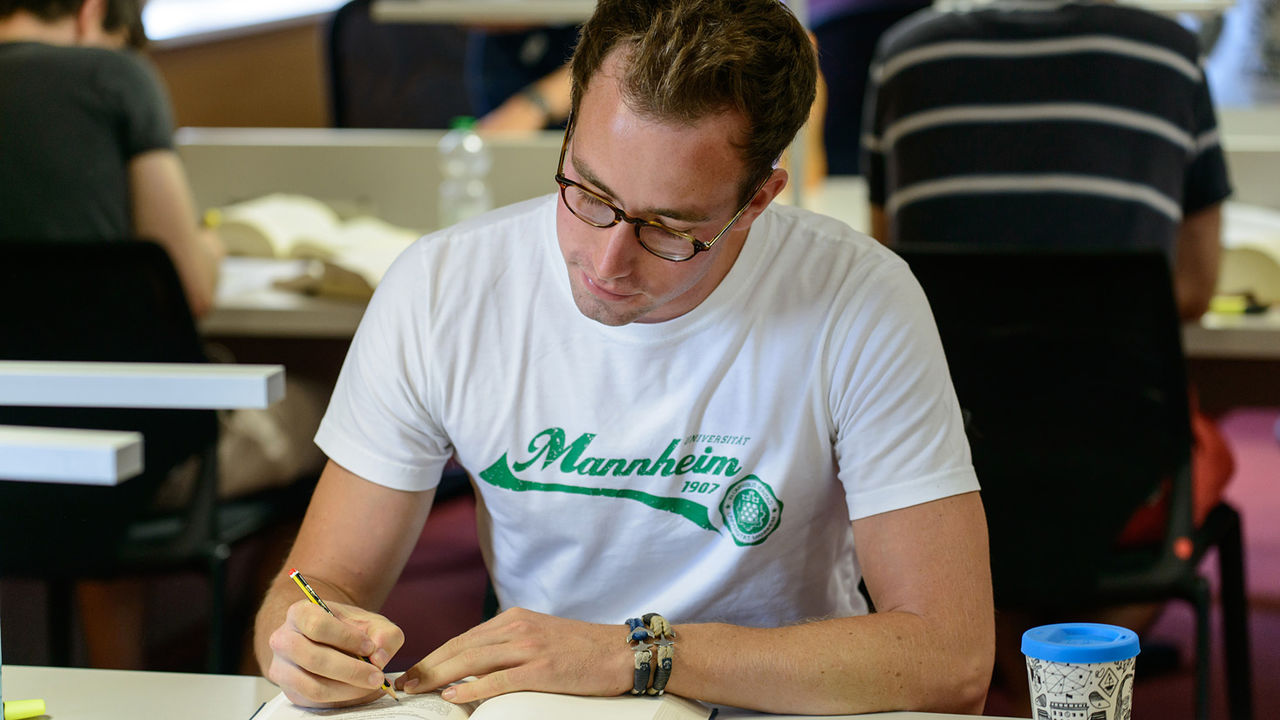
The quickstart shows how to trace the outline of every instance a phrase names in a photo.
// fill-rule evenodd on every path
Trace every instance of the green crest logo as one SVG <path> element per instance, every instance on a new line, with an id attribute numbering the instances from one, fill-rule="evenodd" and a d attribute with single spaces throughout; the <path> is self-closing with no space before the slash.
<path id="1" fill-rule="evenodd" d="M 778 500 L 770 487 L 754 475 L 748 475 L 728 488 L 720 504 L 720 509 L 724 522 L 736 544 L 744 546 L 761 544 L 779 526 L 783 503 Z"/>

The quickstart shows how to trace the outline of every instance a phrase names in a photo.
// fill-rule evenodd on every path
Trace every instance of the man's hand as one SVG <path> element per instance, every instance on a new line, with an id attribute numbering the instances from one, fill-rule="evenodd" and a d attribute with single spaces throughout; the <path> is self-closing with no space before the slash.
<path id="1" fill-rule="evenodd" d="M 464 703 L 521 690 L 600 696 L 620 695 L 631 688 L 633 657 L 625 642 L 626 628 L 623 624 L 605 625 L 573 621 L 515 607 L 447 642 L 398 678 L 395 687 L 410 693 L 428 692 L 470 676 L 477 676 L 477 680 L 444 689 L 442 696 L 451 702 Z"/>
<path id="2" fill-rule="evenodd" d="M 284 623 L 271 633 L 269 641 L 272 657 L 265 676 L 280 687 L 293 704 L 310 707 L 338 707 L 371 701 L 381 694 L 385 666 L 404 643 L 403 632 L 386 618 L 351 605 L 328 603 L 333 616 L 304 598 L 289 607 Z M 366 655 L 374 665 L 359 658 Z"/>

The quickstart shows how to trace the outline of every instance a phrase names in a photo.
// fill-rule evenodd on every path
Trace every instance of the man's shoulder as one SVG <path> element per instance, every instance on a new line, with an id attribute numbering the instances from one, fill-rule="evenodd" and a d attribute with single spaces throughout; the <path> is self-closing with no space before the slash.
<path id="1" fill-rule="evenodd" d="M 770 207 L 773 249 L 766 263 L 766 272 L 795 276 L 840 278 L 840 285 L 854 287 L 886 274 L 893 275 L 906 270 L 905 263 L 892 251 L 879 242 L 836 218 L 791 206 L 776 204 Z"/>
<path id="2" fill-rule="evenodd" d="M 1201 45 L 1196 35 L 1172 18 L 1135 6 L 1116 4 L 1098 4 L 1091 6 L 1098 26 L 1116 34 L 1121 34 L 1134 40 L 1159 46 L 1178 53 L 1188 60 L 1197 61 L 1201 53 Z"/>
<path id="3" fill-rule="evenodd" d="M 531 259 L 541 253 L 549 232 L 554 232 L 554 207 L 549 194 L 496 209 L 423 236 L 415 242 L 399 257 L 384 281 L 399 273 L 396 266 L 412 265 L 415 269 L 407 271 L 406 283 L 415 284 L 421 280 L 421 268 L 430 269 L 433 275 L 442 279 L 477 266 L 484 266 L 489 273 L 501 273 L 505 267 L 527 267 Z"/>

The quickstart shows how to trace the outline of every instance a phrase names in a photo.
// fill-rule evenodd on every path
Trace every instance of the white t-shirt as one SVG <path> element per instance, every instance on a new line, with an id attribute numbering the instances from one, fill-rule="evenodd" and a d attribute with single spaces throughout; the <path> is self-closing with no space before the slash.
<path id="1" fill-rule="evenodd" d="M 472 473 L 480 494 L 480 542 L 502 608 L 515 606 L 595 622 L 619 622 L 646 612 L 661 612 L 673 622 L 725 621 L 748 626 L 776 626 L 808 619 L 864 613 L 850 520 L 978 489 L 959 412 L 929 307 L 905 264 L 881 245 L 832 219 L 775 204 L 756 220 L 739 258 L 718 287 L 695 310 L 667 322 L 609 327 L 584 317 L 575 306 L 555 232 L 556 195 L 505 208 L 418 241 L 398 259 L 376 291 L 351 347 L 316 442 L 336 463 L 373 482 L 406 491 L 433 488 L 452 453 Z"/>

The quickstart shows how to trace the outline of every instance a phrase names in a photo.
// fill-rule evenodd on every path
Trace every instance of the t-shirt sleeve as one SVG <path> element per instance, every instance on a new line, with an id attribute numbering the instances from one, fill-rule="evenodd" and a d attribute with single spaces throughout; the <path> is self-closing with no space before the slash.
<path id="1" fill-rule="evenodd" d="M 131 52 L 110 52 L 111 61 L 102 63 L 100 67 L 99 84 L 109 103 L 113 104 L 122 122 L 122 141 L 125 155 L 130 158 L 152 150 L 173 148 L 173 122 L 169 100 L 156 71 L 143 57 Z"/>
<path id="2" fill-rule="evenodd" d="M 831 401 L 833 409 L 837 462 L 852 520 L 979 489 L 960 412 L 933 317 L 924 294 L 904 263 L 894 256 L 860 294 L 856 316 L 870 321 L 853 323 L 838 354 Z"/>
<path id="3" fill-rule="evenodd" d="M 354 337 L 327 410 L 315 438 L 317 445 L 336 463 L 364 479 L 395 489 L 417 491 L 435 487 L 453 451 L 450 440 L 429 409 L 439 397 L 439 388 L 433 384 L 428 347 L 433 346 L 429 291 L 422 287 L 428 274 L 420 242 L 399 257 L 380 283 Z"/>
<path id="4" fill-rule="evenodd" d="M 1206 75 L 1202 67 L 1199 82 L 1194 90 L 1192 112 L 1193 123 L 1192 134 L 1195 144 L 1190 155 L 1183 194 L 1183 214 L 1189 215 L 1225 200 L 1232 193 L 1214 107 Z"/>

